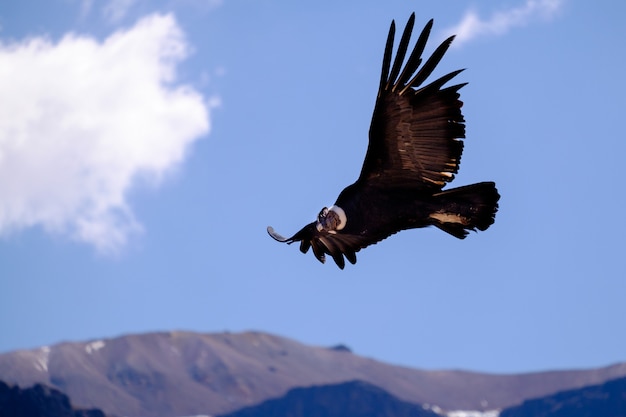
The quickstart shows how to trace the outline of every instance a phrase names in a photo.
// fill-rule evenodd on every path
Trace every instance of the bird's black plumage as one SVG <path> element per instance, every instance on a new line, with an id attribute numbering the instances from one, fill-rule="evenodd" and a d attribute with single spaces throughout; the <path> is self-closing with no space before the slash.
<path id="1" fill-rule="evenodd" d="M 422 55 L 433 24 L 432 20 L 427 23 L 405 63 L 415 17 L 412 13 L 403 32 L 393 64 L 391 59 L 396 25 L 392 22 L 386 44 L 379 87 L 369 133 L 369 144 L 361 172 L 356 182 L 344 189 L 330 209 L 324 208 L 315 221 L 307 225 L 290 238 L 283 237 L 268 226 L 268 233 L 276 240 L 287 243 L 300 242 L 300 249 L 304 254 L 311 248 L 318 261 L 325 262 L 326 255 L 330 255 L 338 266 L 343 269 L 346 260 L 356 264 L 356 252 L 402 230 L 434 226 L 460 239 L 465 238 L 470 230 L 486 230 L 494 221 L 500 197 L 493 182 L 484 182 L 446 190 L 442 189 L 458 173 L 465 135 L 465 127 L 458 92 L 466 83 L 443 87 L 463 70 L 457 70 L 424 85 L 452 42 L 454 36 L 445 40 L 422 65 Z"/>

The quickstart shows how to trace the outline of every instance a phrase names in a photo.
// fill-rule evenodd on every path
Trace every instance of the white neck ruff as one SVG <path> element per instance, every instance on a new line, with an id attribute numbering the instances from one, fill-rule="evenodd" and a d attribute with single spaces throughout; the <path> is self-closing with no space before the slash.
<path id="1" fill-rule="evenodd" d="M 341 207 L 334 205 L 329 208 L 329 211 L 333 211 L 334 212 L 339 216 L 340 222 L 338 226 L 337 225 L 336 230 L 342 230 L 345 226 L 347 222 L 347 217 L 344 211 Z"/>

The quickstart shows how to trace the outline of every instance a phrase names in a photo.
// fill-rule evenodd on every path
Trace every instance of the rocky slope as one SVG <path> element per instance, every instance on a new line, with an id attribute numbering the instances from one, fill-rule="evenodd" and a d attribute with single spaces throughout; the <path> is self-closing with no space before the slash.
<path id="1" fill-rule="evenodd" d="M 425 409 L 421 406 L 400 400 L 381 389 L 370 384 L 360 381 L 348 381 L 340 384 L 299 388 L 294 388 L 281 398 L 268 400 L 256 406 L 249 407 L 218 417 L 267 417 L 271 416 L 290 417 L 440 417 L 440 415 Z"/>
<path id="2" fill-rule="evenodd" d="M 0 380 L 0 417 L 105 417 L 104 413 L 99 410 L 79 410 L 73 408 L 68 397 L 59 391 L 40 384 L 38 384 L 32 387 L 23 389 L 16 386 L 10 386 Z"/>
<path id="3" fill-rule="evenodd" d="M 601 384 L 557 393 L 546 397 L 524 401 L 521 405 L 504 410 L 499 417 L 626 417 L 626 378 L 621 378 Z"/>
<path id="4" fill-rule="evenodd" d="M 365 381 L 381 388 L 403 401 L 436 405 L 445 410 L 479 410 L 500 409 L 560 391 L 601 383 L 611 379 L 626 376 L 626 364 L 591 370 L 545 372 L 514 375 L 498 375 L 460 371 L 429 371 L 389 365 L 353 354 L 348 350 L 309 346 L 285 338 L 258 332 L 207 334 L 187 332 L 170 332 L 136 335 L 79 343 L 65 343 L 37 349 L 11 352 L 0 355 L 0 380 L 26 387 L 39 383 L 47 384 L 66 393 L 78 407 L 103 409 L 104 413 L 131 417 L 140 416 L 163 417 L 208 414 L 224 414 L 282 396 L 292 388 L 332 384 L 355 380 Z"/>

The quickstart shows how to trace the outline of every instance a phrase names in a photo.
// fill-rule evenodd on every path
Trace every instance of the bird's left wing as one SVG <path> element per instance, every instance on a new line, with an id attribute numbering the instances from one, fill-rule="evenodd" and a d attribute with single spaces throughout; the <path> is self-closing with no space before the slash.
<path id="1" fill-rule="evenodd" d="M 465 128 L 458 91 L 464 84 L 441 88 L 462 70 L 452 72 L 426 85 L 422 85 L 436 67 L 454 38 L 450 37 L 441 44 L 421 67 L 421 57 L 433 23 L 432 19 L 422 31 L 409 57 L 403 66 L 415 18 L 412 14 L 404 31 L 392 67 L 391 58 L 395 32 L 395 22 L 391 24 L 385 50 L 379 88 L 369 134 L 369 144 L 359 181 L 386 187 L 394 186 L 438 190 L 454 178 L 459 166 L 463 145 L 460 139 L 465 137 Z"/>
<path id="2" fill-rule="evenodd" d="M 277 241 L 290 244 L 296 242 L 300 242 L 300 252 L 307 253 L 309 249 L 313 250 L 314 255 L 321 263 L 325 263 L 326 255 L 330 255 L 341 270 L 345 268 L 345 258 L 352 264 L 356 264 L 356 252 L 387 237 L 396 232 L 392 231 L 375 235 L 370 233 L 365 233 L 358 235 L 343 233 L 341 231 L 333 232 L 322 231 L 318 230 L 316 220 L 303 228 L 290 238 L 286 238 L 275 232 L 271 225 L 267 229 L 269 235 Z"/>

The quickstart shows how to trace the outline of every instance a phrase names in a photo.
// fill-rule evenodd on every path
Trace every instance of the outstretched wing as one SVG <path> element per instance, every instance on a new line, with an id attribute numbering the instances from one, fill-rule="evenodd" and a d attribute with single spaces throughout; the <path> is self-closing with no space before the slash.
<path id="1" fill-rule="evenodd" d="M 293 236 L 287 239 L 279 234 L 270 226 L 267 229 L 269 235 L 279 242 L 291 244 L 295 242 L 300 242 L 300 251 L 305 254 L 312 248 L 314 255 L 321 263 L 325 263 L 326 255 L 330 255 L 341 270 L 345 268 L 345 258 L 352 264 L 356 264 L 356 252 L 387 237 L 396 231 L 391 231 L 375 235 L 367 233 L 356 235 L 339 232 L 333 233 L 317 230 L 316 225 L 317 222 L 312 222 L 304 227 Z"/>
<path id="2" fill-rule="evenodd" d="M 444 41 L 421 67 L 421 56 L 433 24 L 430 20 L 421 33 L 402 70 L 415 19 L 412 14 L 403 33 L 392 68 L 391 57 L 395 32 L 395 22 L 391 24 L 385 50 L 378 94 L 369 133 L 369 144 L 362 170 L 358 181 L 389 187 L 398 186 L 425 189 L 440 190 L 445 184 L 453 179 L 458 170 L 463 147 L 461 139 L 465 137 L 464 119 L 461 112 L 462 103 L 459 99 L 458 91 L 464 84 L 441 88 L 462 70 L 452 72 L 422 87 L 447 50 L 454 36 Z"/>

